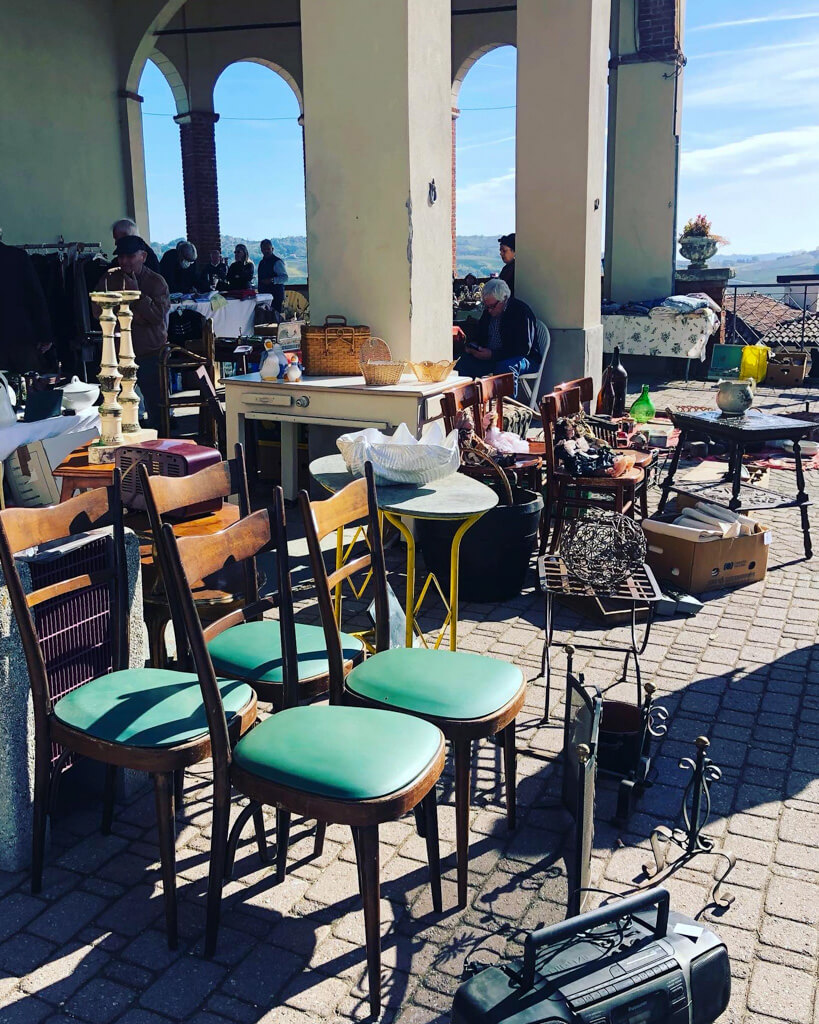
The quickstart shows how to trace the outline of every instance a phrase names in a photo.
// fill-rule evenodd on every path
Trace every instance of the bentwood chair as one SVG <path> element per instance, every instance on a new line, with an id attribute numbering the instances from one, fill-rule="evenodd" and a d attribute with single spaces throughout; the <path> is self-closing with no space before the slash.
<path id="1" fill-rule="evenodd" d="M 127 668 L 127 606 L 125 554 L 118 472 L 112 488 L 89 491 L 54 507 L 42 509 L 14 508 L 0 512 L 0 561 L 22 641 L 31 684 L 35 727 L 35 764 L 32 892 L 41 891 L 47 821 L 66 754 L 70 752 L 99 761 L 107 766 L 102 830 L 105 835 L 111 830 L 117 767 L 147 771 L 154 779 L 167 938 L 170 949 L 178 944 L 175 869 L 174 773 L 210 757 L 212 745 L 197 675 L 167 670 Z M 107 608 L 112 650 L 111 671 L 96 665 L 91 651 L 77 659 L 78 672 L 88 669 L 74 687 L 56 700 L 49 695 L 49 650 L 39 635 L 38 620 L 49 613 L 72 620 L 72 607 L 83 595 L 90 606 Z M 26 594 L 14 558 L 15 552 L 93 530 L 112 523 L 110 553 L 103 568 L 50 584 Z M 250 686 L 235 680 L 220 680 L 217 693 L 225 712 L 225 734 L 234 742 L 256 720 L 256 697 Z M 52 768 L 52 744 L 59 744 L 65 750 Z"/>
<path id="2" fill-rule="evenodd" d="M 209 651 L 216 671 L 224 676 L 242 680 L 252 686 L 261 700 L 279 708 L 283 705 L 284 663 L 279 622 L 262 618 L 263 613 L 276 608 L 277 596 L 259 597 L 258 572 L 247 564 L 221 567 L 215 578 L 194 582 L 191 589 L 200 617 L 207 622 L 222 621 L 227 613 L 231 613 L 231 619 L 212 636 L 207 632 Z M 242 447 L 236 444 L 234 460 L 213 465 L 187 477 L 149 476 L 143 463 L 138 467 L 154 537 L 159 539 L 161 528 L 170 513 L 208 499 L 239 493 L 240 519 L 249 515 L 249 501 Z M 295 625 L 297 655 L 296 666 L 300 700 L 326 693 L 329 685 L 329 664 L 322 627 L 299 623 Z M 363 659 L 365 645 L 358 638 L 343 633 L 343 656 L 346 671 Z M 174 624 L 177 635 L 177 650 L 181 650 L 185 634 L 180 622 L 175 617 Z M 216 601 L 218 594 L 235 597 L 233 601 Z M 205 601 L 207 616 L 201 615 Z"/>
<path id="3" fill-rule="evenodd" d="M 284 879 L 291 813 L 352 827 L 364 913 L 371 1013 L 380 1012 L 380 901 L 378 828 L 381 823 L 397 819 L 422 804 L 434 906 L 440 911 L 441 901 L 435 785 L 444 765 L 444 737 L 434 725 L 396 712 L 348 707 L 342 705 L 343 674 L 331 677 L 330 705 L 299 706 L 297 637 L 291 593 L 282 490 L 276 488 L 274 509 L 258 511 L 221 533 L 203 539 L 175 537 L 168 523 L 161 530 L 173 579 L 174 600 L 179 604 L 209 717 L 213 753 L 215 790 L 205 949 L 208 956 L 215 953 L 224 873 L 237 832 L 248 818 L 248 808 L 241 813 L 229 835 L 231 784 L 255 806 L 274 805 L 277 809 L 277 881 Z M 210 625 L 203 634 L 190 589 L 191 584 L 232 562 L 251 559 L 272 548 L 277 552 L 280 641 L 283 681 L 283 708 L 257 726 L 247 737 L 231 748 L 214 663 L 210 655 L 214 639 L 230 628 L 235 616 Z M 340 642 L 334 646 L 340 664 Z"/>
<path id="4" fill-rule="evenodd" d="M 591 403 L 594 399 L 594 383 L 592 377 L 583 377 L 554 386 L 553 393 L 561 394 L 576 388 L 579 392 L 580 407 L 589 419 L 589 424 L 596 437 L 608 444 L 613 448 L 617 448 L 617 427 L 615 423 L 610 424 L 591 414 Z M 643 482 L 636 488 L 640 503 L 642 517 L 648 517 L 647 495 L 649 471 L 656 462 L 656 453 L 652 451 L 646 452 L 630 450 L 630 454 L 635 458 L 635 466 L 645 471 Z"/>
<path id="5" fill-rule="evenodd" d="M 560 418 L 578 415 L 581 411 L 580 392 L 577 387 L 558 393 L 551 393 L 544 396 L 539 405 L 544 433 L 546 477 L 549 519 L 554 521 L 551 537 L 551 553 L 557 550 L 567 509 L 604 508 L 634 516 L 636 488 L 644 482 L 644 471 L 635 465 L 617 477 L 600 476 L 574 477 L 559 463 L 555 449 L 555 427 Z M 545 550 L 549 531 L 547 522 L 541 532 L 541 553 Z"/>
<path id="6" fill-rule="evenodd" d="M 462 908 L 467 902 L 470 784 L 473 741 L 500 734 L 503 742 L 507 820 L 510 828 L 515 826 L 515 776 L 516 766 L 515 719 L 524 702 L 526 686 L 520 669 L 508 662 L 471 653 L 419 648 L 389 648 L 388 601 L 384 558 L 372 468 L 369 462 L 365 467 L 366 479 L 354 481 L 329 499 L 312 503 L 304 490 L 299 497 L 329 658 L 331 692 L 345 691 L 345 699 L 353 705 L 398 710 L 437 725 L 454 748 L 458 903 Z M 362 520 L 367 520 L 370 555 L 356 561 L 355 569 L 371 565 L 376 599 L 376 653 L 347 673 L 345 686 L 341 643 L 333 610 L 332 592 L 339 580 L 339 570 L 328 576 L 320 545 L 322 539 L 338 528 Z"/>

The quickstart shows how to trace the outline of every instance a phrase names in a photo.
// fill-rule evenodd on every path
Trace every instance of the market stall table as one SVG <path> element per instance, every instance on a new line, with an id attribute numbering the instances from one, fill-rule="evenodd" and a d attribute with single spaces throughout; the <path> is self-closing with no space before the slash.
<path id="1" fill-rule="evenodd" d="M 440 415 L 440 394 L 454 385 L 465 383 L 470 379 L 453 374 L 443 381 L 431 384 L 419 382 L 414 375 L 404 374 L 396 386 L 366 386 L 363 376 L 326 377 L 304 377 L 296 383 L 279 380 L 262 380 L 259 373 L 223 378 L 226 398 L 227 450 L 232 451 L 236 443 L 245 444 L 245 424 L 247 419 L 279 421 L 281 428 L 281 482 L 286 500 L 295 500 L 297 493 L 297 431 L 300 423 L 350 429 L 370 427 L 388 431 L 403 422 L 415 436 L 419 437 L 424 423 Z"/>
<path id="2" fill-rule="evenodd" d="M 273 300 L 273 295 L 263 293 L 247 299 L 225 298 L 224 304 L 215 299 L 216 309 L 211 299 L 186 299 L 171 303 L 170 313 L 183 309 L 194 310 L 212 322 L 214 336 L 218 338 L 235 338 L 251 336 L 254 332 L 254 319 L 257 306 L 269 306 Z"/>
<path id="3" fill-rule="evenodd" d="M 430 586 L 434 581 L 445 603 L 447 614 L 435 643 L 436 648 L 440 646 L 448 625 L 450 650 L 457 650 L 459 557 L 461 541 L 465 533 L 480 517 L 498 504 L 498 497 L 491 488 L 459 472 L 425 485 L 379 484 L 377 488 L 378 507 L 386 519 L 399 530 L 407 544 L 406 622 L 406 647 L 412 647 L 415 632 L 422 636 L 416 622 L 416 616 Z M 445 598 L 433 574 L 428 574 L 417 601 L 415 595 L 416 548 L 413 534 L 403 519 L 418 519 L 460 521 L 452 541 L 450 556 L 450 577 L 449 598 Z M 310 462 L 310 473 L 319 484 L 333 494 L 354 480 L 340 455 L 331 455 Z M 343 553 L 342 537 L 338 536 L 337 563 L 341 564 Z"/>
<path id="4" fill-rule="evenodd" d="M 811 502 L 806 491 L 800 444 L 816 427 L 816 423 L 749 410 L 741 416 L 729 416 L 715 410 L 682 413 L 669 410 L 671 420 L 681 433 L 663 484 L 658 511 L 663 511 L 671 490 L 684 492 L 702 500 L 743 512 L 762 509 L 799 508 L 800 512 L 806 560 L 812 557 L 808 512 Z M 777 440 L 793 441 L 797 490 L 795 497 L 740 482 L 744 449 L 756 445 L 764 445 Z M 729 468 L 724 482 L 674 485 L 674 479 L 687 436 L 694 433 L 727 443 L 730 451 Z"/>

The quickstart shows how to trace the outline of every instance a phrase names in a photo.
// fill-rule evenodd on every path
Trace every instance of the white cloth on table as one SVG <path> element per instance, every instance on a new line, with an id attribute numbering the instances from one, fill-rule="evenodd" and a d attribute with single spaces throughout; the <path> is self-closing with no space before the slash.
<path id="1" fill-rule="evenodd" d="M 257 306 L 271 305 L 273 299 L 272 295 L 263 293 L 247 299 L 227 299 L 225 304 L 213 310 L 210 298 L 199 300 L 185 300 L 171 304 L 170 311 L 173 312 L 182 308 L 194 310 L 212 321 L 214 335 L 218 338 L 235 338 L 252 335 L 254 328 L 254 316 Z"/>
<path id="2" fill-rule="evenodd" d="M 708 339 L 719 327 L 719 318 L 710 308 L 702 308 L 690 313 L 677 313 L 671 307 L 657 306 L 646 316 L 611 314 L 602 316 L 604 331 L 604 351 L 612 351 L 616 345 L 622 354 L 679 357 L 704 361 Z"/>
<path id="3" fill-rule="evenodd" d="M 64 435 L 68 435 L 95 428 L 99 431 L 100 421 L 98 407 L 93 407 L 69 416 L 59 416 L 28 423 L 20 422 L 12 426 L 0 429 L 0 461 L 5 461 L 18 447 L 48 438 Z"/>

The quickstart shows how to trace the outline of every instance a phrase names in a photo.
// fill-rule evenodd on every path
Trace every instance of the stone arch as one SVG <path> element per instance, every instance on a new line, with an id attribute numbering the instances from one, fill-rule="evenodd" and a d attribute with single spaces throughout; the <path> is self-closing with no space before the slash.
<path id="1" fill-rule="evenodd" d="M 290 87 L 298 103 L 300 115 L 304 112 L 302 92 L 298 82 L 292 73 L 283 66 L 267 58 L 257 57 L 244 57 L 233 59 L 220 68 L 214 77 L 213 86 L 214 90 L 219 79 L 227 69 L 237 63 L 255 63 L 268 68 L 285 81 Z"/>
<path id="2" fill-rule="evenodd" d="M 177 68 L 167 55 L 156 48 L 144 59 L 140 75 L 140 79 L 146 62 L 150 60 L 156 65 L 167 82 L 173 94 L 178 115 L 188 112 L 190 104 L 187 88 Z"/>
<path id="3" fill-rule="evenodd" d="M 488 53 L 496 49 L 514 44 L 507 42 L 492 42 L 484 45 L 475 50 L 466 58 L 461 63 L 456 73 L 453 77 L 452 92 L 452 105 L 455 109 L 458 104 L 458 98 L 461 87 L 466 76 L 473 66 L 484 56 Z"/>
<path id="4" fill-rule="evenodd" d="M 136 93 L 146 60 L 152 57 L 156 49 L 155 33 L 166 26 L 185 4 L 187 0 L 153 0 L 154 14 L 147 23 L 137 27 L 133 25 L 123 26 L 122 31 L 125 38 L 121 44 L 130 53 L 125 80 L 125 90 Z M 177 96 L 174 85 L 169 79 L 169 83 Z"/>

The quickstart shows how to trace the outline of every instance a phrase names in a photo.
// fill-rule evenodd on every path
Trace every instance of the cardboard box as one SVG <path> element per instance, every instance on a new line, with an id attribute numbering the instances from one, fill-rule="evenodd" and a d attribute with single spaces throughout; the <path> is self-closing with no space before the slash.
<path id="1" fill-rule="evenodd" d="M 793 350 L 787 351 L 779 350 L 768 362 L 766 375 L 763 382 L 765 386 L 780 387 L 791 387 L 801 385 L 806 377 L 808 361 L 808 353 L 800 350 Z"/>
<path id="2" fill-rule="evenodd" d="M 672 581 L 679 588 L 693 594 L 715 590 L 742 586 L 759 581 L 766 575 L 771 533 L 770 528 L 756 521 L 753 535 L 719 540 L 699 541 L 665 535 L 652 528 L 652 523 L 672 520 L 677 516 L 675 512 L 646 519 L 642 523 L 647 542 L 647 562 L 658 578 Z M 678 495 L 679 508 L 695 504 L 695 500 L 686 495 Z"/>

